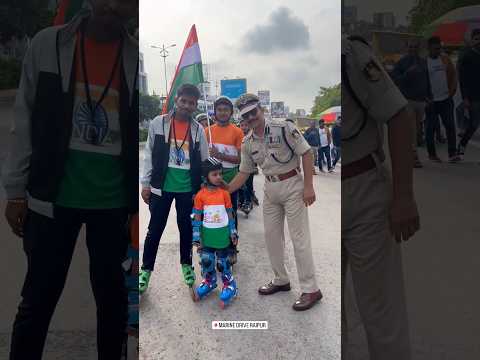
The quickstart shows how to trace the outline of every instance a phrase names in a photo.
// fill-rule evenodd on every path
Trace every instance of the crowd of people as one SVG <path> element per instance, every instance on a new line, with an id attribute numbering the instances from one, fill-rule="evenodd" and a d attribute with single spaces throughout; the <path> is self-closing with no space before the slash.
<path id="1" fill-rule="evenodd" d="M 429 161 L 442 162 L 442 158 L 437 153 L 436 142 L 444 143 L 445 139 L 443 135 L 439 119 L 445 129 L 449 164 L 462 161 L 468 144 L 478 127 L 480 120 L 480 94 L 478 83 L 480 76 L 480 29 L 474 29 L 471 33 L 470 40 L 465 48 L 459 52 L 458 60 L 455 64 L 447 53 L 443 51 L 441 39 L 435 36 L 427 39 L 427 57 L 422 56 L 420 40 L 411 40 L 408 44 L 408 53 L 398 61 L 390 75 L 402 93 L 408 101 L 411 109 L 415 114 L 416 121 L 413 148 L 416 168 L 422 168 L 422 162 L 417 152 L 417 147 L 426 144 Z M 456 104 L 458 88 L 461 100 Z M 461 139 L 457 142 L 457 135 Z"/>
<path id="2" fill-rule="evenodd" d="M 252 94 L 243 94 L 234 104 L 226 97 L 219 97 L 214 103 L 213 120 L 205 114 L 198 114 L 194 119 L 200 94 L 196 85 L 184 84 L 177 91 L 173 110 L 152 120 L 144 152 L 144 164 L 141 179 L 141 196 L 150 209 L 151 216 L 144 245 L 143 260 L 139 276 L 139 289 L 142 294 L 147 290 L 154 267 L 160 240 L 167 223 L 172 202 L 175 200 L 178 229 L 180 234 L 180 262 L 185 284 L 190 287 L 195 301 L 201 300 L 217 288 L 217 269 L 221 274 L 223 285 L 219 295 L 221 307 L 229 304 L 237 293 L 237 284 L 232 272 L 232 267 L 237 261 L 237 245 L 239 241 L 237 208 L 249 213 L 253 203 L 258 203 L 253 188 L 253 177 L 259 166 L 265 177 L 263 211 L 265 240 L 275 278 L 258 289 L 259 295 L 270 295 L 280 291 L 290 291 L 290 284 L 284 261 L 284 219 L 287 218 L 297 261 L 297 268 L 302 294 L 293 305 L 294 310 L 300 311 L 309 309 L 322 298 L 316 279 L 311 247 L 307 208 L 316 200 L 312 177 L 313 155 L 309 145 L 293 122 L 288 120 L 266 119 L 259 98 Z M 198 287 L 194 286 L 196 278 L 192 260 L 192 250 L 195 245 L 199 254 L 202 280 Z M 232 122 L 235 106 L 241 119 L 238 126 Z"/>
<path id="3" fill-rule="evenodd" d="M 334 172 L 334 170 L 341 157 L 341 135 L 340 133 L 341 119 L 340 115 L 330 129 L 322 118 L 318 121 L 319 127 L 316 127 L 316 121 L 312 120 L 309 128 L 305 131 L 304 136 L 311 147 L 314 155 L 314 165 L 318 167 L 321 173 L 325 172 L 323 168 L 324 164 L 326 165 L 326 170 L 330 173 Z M 316 174 L 315 166 L 313 172 L 315 176 Z"/>

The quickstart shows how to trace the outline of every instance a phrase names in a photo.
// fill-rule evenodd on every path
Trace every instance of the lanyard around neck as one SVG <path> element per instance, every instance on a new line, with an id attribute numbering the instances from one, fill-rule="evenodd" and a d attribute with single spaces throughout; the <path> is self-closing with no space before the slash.
<path id="1" fill-rule="evenodd" d="M 90 113 L 89 119 L 93 122 L 95 121 L 95 115 L 98 108 L 101 104 L 105 98 L 110 88 L 118 66 L 120 61 L 123 45 L 123 38 L 121 38 L 120 42 L 113 67 L 110 76 L 106 85 L 99 99 L 93 104 L 90 91 L 90 84 L 88 78 L 86 61 L 85 48 L 85 25 L 81 31 L 80 47 L 81 53 L 81 62 L 87 103 Z"/>
<path id="2" fill-rule="evenodd" d="M 174 119 L 172 119 L 171 130 L 172 132 L 173 130 L 173 139 L 176 152 L 177 155 L 179 152 L 183 147 L 183 146 L 185 143 L 191 128 L 191 123 L 190 121 L 186 130 L 185 135 L 180 145 L 181 146 L 178 146 L 176 134 L 176 120 Z"/>

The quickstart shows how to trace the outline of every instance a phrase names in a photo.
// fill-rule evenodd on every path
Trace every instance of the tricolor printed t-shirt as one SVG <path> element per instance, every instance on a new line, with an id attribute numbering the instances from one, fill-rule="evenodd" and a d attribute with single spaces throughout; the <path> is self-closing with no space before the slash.
<path id="1" fill-rule="evenodd" d="M 189 138 L 189 122 L 177 121 L 173 119 L 171 124 L 170 135 L 170 151 L 168 167 L 163 188 L 163 191 L 183 193 L 192 191 L 190 171 Z M 176 138 L 176 146 L 175 143 L 175 136 Z"/>
<path id="2" fill-rule="evenodd" d="M 244 135 L 242 130 L 233 124 L 229 124 L 224 127 L 214 124 L 210 129 L 212 137 L 212 144 L 222 153 L 233 156 L 239 156 L 241 150 L 241 146 Z M 226 161 L 222 161 L 223 169 L 224 167 L 223 176 L 224 180 L 228 183 L 234 178 L 238 171 L 239 164 L 234 164 Z M 208 141 L 210 142 L 208 127 L 205 131 Z"/>
<path id="3" fill-rule="evenodd" d="M 197 210 L 203 211 L 203 221 L 201 231 L 202 245 L 205 247 L 209 247 L 217 249 L 222 249 L 227 248 L 230 244 L 229 218 L 228 217 L 227 208 L 232 208 L 230 194 L 226 191 L 220 188 L 210 189 L 205 186 L 196 194 L 194 201 L 194 208 Z"/>
<path id="4" fill-rule="evenodd" d="M 119 119 L 120 95 L 119 97 L 121 62 L 118 63 L 108 92 L 101 103 L 96 108 L 92 120 L 86 94 L 80 47 L 80 36 L 77 36 L 74 103 L 72 120 L 72 131 L 63 178 L 61 182 L 56 204 L 64 207 L 88 209 L 109 209 L 127 206 L 124 168 L 121 158 L 121 135 Z M 91 99 L 94 106 L 101 96 L 111 76 L 118 51 L 119 41 L 112 43 L 100 43 L 91 38 L 85 37 L 85 62 Z"/>

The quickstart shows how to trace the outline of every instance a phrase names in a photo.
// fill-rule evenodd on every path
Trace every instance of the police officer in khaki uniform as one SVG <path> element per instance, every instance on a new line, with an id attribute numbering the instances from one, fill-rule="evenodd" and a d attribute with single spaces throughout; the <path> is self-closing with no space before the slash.
<path id="1" fill-rule="evenodd" d="M 312 172 L 313 160 L 309 146 L 292 121 L 276 120 L 266 120 L 258 98 L 252 94 L 245 94 L 237 100 L 236 105 L 242 118 L 246 120 L 251 130 L 244 138 L 241 150 L 240 171 L 228 186 L 230 193 L 240 188 L 255 170 L 255 163 L 261 168 L 265 176 L 265 193 L 263 207 L 265 237 L 267 249 L 274 274 L 274 279 L 258 289 L 261 295 L 269 295 L 277 292 L 290 290 L 290 283 L 284 262 L 284 249 L 285 245 L 284 222 L 286 217 L 294 249 L 297 269 L 302 295 L 293 305 L 294 310 L 307 310 L 323 297 L 317 285 L 311 247 L 310 233 L 307 208 L 315 201 Z M 302 178 L 300 166 L 301 160 L 305 175 Z"/>
<path id="2" fill-rule="evenodd" d="M 342 136 L 342 287 L 345 282 L 345 275 L 348 264 L 351 271 L 354 291 L 360 314 L 366 331 L 371 360 L 410 360 L 411 356 L 400 249 L 400 243 L 410 238 L 419 228 L 419 218 L 413 193 L 412 176 L 413 161 L 411 149 L 414 119 L 408 110 L 406 101 L 374 56 L 369 45 L 360 38 L 342 38 L 342 109 L 343 113 Z M 391 175 L 383 163 L 385 159 L 383 144 L 384 125 L 388 125 L 388 136 L 391 164 Z M 342 344 L 348 344 L 346 321 L 342 295 Z M 347 358 L 347 348 L 342 351 L 343 359 Z"/>

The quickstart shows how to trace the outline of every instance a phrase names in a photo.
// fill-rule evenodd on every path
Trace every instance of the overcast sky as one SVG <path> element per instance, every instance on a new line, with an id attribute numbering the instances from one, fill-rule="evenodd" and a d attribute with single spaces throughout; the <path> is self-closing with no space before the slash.
<path id="1" fill-rule="evenodd" d="M 285 101 L 292 111 L 298 108 L 304 108 L 309 112 L 320 86 L 331 86 L 340 82 L 340 25 L 341 17 L 339 0 L 246 0 L 239 1 L 223 0 L 189 0 L 175 1 L 140 0 L 140 49 L 144 54 L 150 93 L 153 89 L 158 94 L 164 94 L 164 83 L 163 60 L 151 45 L 176 44 L 167 60 L 167 76 L 170 83 L 192 24 L 196 24 L 203 63 L 212 64 L 217 81 L 226 77 L 247 77 L 247 91 L 256 93 L 260 89 L 267 89 L 271 91 L 271 101 Z"/>

